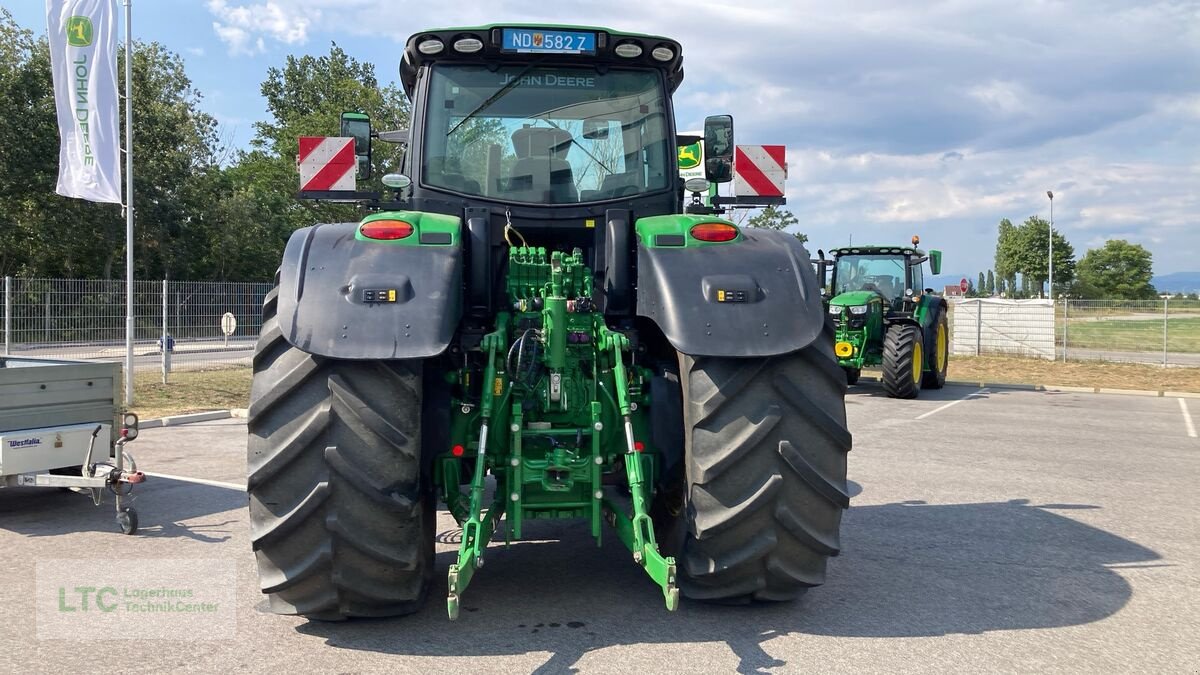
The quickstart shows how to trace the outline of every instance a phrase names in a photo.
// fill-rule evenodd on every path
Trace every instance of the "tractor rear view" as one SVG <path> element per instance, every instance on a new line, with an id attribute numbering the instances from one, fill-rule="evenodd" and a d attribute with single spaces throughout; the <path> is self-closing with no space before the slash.
<path id="1" fill-rule="evenodd" d="M 941 252 L 933 249 L 927 253 L 918 249 L 919 239 L 914 235 L 911 246 L 853 246 L 831 250 L 833 272 L 828 310 L 837 325 L 835 353 L 850 385 L 857 382 L 864 367 L 881 366 L 883 386 L 888 395 L 895 398 L 916 398 L 922 388 L 939 389 L 945 384 L 949 350 L 946 302 L 931 289 L 924 288 L 922 266 L 928 260 L 933 274 L 940 274 Z"/>
<path id="2" fill-rule="evenodd" d="M 481 27 L 416 33 L 406 43 L 400 78 L 413 104 L 412 130 L 373 134 L 364 115 L 344 115 L 343 136 L 354 137 L 360 166 L 368 166 L 371 138 L 407 143 L 402 167 L 383 178 L 388 194 L 309 192 L 302 197 L 360 200 L 371 212 L 359 222 L 318 225 L 296 231 L 287 246 L 254 360 L 248 451 L 251 530 L 261 586 L 274 611 L 323 619 L 404 614 L 417 610 L 433 587 L 436 507 L 442 502 L 463 530 L 445 590 L 450 619 L 486 557 L 505 554 L 488 543 L 519 539 L 530 519 L 568 519 L 600 539 L 609 526 L 672 611 L 683 597 L 726 602 L 789 600 L 824 581 L 827 558 L 838 553 L 841 512 L 847 507 L 845 385 L 810 257 L 793 236 L 770 231 L 744 231 L 686 196 L 677 165 L 676 139 L 671 97 L 683 78 L 679 44 L 670 39 L 591 28 Z M 717 115 L 705 121 L 708 179 L 719 182 L 732 178 L 733 119 Z"/>

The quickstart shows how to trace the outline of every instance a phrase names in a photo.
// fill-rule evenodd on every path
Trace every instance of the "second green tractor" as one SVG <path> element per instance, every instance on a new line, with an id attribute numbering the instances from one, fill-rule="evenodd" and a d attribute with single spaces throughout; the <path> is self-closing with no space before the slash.
<path id="1" fill-rule="evenodd" d="M 939 389 L 945 384 L 949 351 L 949 338 L 946 301 L 924 285 L 923 266 L 927 261 L 933 274 L 940 274 L 941 251 L 921 251 L 918 237 L 913 237 L 912 246 L 849 246 L 832 250 L 832 259 L 823 263 L 833 269 L 829 290 L 828 311 L 836 326 L 835 353 L 850 385 L 857 382 L 863 368 L 880 366 L 882 384 L 888 396 L 895 398 L 916 398 L 921 389 Z"/>

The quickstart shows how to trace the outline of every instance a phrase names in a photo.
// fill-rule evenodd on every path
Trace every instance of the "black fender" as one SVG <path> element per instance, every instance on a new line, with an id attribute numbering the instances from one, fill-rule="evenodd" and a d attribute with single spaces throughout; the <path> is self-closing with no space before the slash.
<path id="1" fill-rule="evenodd" d="M 733 243 L 694 247 L 647 247 L 643 241 L 638 248 L 637 314 L 654 322 L 677 351 L 693 356 L 764 357 L 788 353 L 807 347 L 819 336 L 826 322 L 819 283 L 806 249 L 793 235 L 769 230 L 743 229 L 741 238 Z"/>
<path id="2" fill-rule="evenodd" d="M 460 246 L 397 245 L 393 243 L 355 240 L 357 223 L 315 225 L 293 232 L 285 249 L 280 276 L 278 302 L 278 318 L 284 338 L 296 348 L 317 355 L 345 360 L 428 358 L 442 353 L 451 341 L 462 314 L 462 250 Z M 396 290 L 396 302 L 366 303 L 363 295 L 366 290 Z"/>
<path id="3" fill-rule="evenodd" d="M 931 308 L 930 319 L 928 326 L 922 327 L 925 353 L 929 355 L 936 355 L 936 338 L 937 340 L 936 322 L 939 315 L 946 315 L 948 320 L 948 305 L 944 298 L 938 298 Z M 927 358 L 928 365 L 936 362 Z M 931 364 L 928 370 L 934 370 Z M 949 330 L 946 338 L 949 340 Z"/>

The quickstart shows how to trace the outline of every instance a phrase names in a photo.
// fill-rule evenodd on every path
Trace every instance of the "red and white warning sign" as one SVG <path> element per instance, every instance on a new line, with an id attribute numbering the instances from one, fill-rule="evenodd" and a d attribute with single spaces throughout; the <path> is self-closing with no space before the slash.
<path id="1" fill-rule="evenodd" d="M 299 147 L 298 164 L 300 176 L 300 189 L 306 191 L 333 191 L 338 190 L 353 191 L 355 187 L 355 175 L 357 160 L 354 151 L 354 139 L 350 137 L 299 137 Z"/>
<path id="2" fill-rule="evenodd" d="M 735 147 L 734 166 L 734 196 L 759 196 L 780 197 L 784 195 L 784 184 L 787 176 L 786 145 L 739 145 Z"/>

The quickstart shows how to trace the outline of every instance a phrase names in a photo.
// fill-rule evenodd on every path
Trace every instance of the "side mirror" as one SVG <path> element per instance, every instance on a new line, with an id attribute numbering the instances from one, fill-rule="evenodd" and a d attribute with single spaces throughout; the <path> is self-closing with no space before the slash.
<path id="1" fill-rule="evenodd" d="M 354 137 L 355 152 L 358 166 L 357 177 L 361 179 L 369 179 L 371 175 L 371 126 L 369 116 L 365 114 L 352 112 L 343 112 L 340 121 L 340 137 Z"/>
<path id="2" fill-rule="evenodd" d="M 934 275 L 940 275 L 941 273 L 942 252 L 939 250 L 930 250 L 928 254 L 929 258 L 931 273 Z"/>
<path id="3" fill-rule="evenodd" d="M 585 119 L 583 123 L 582 134 L 584 139 L 593 140 L 603 140 L 609 138 L 609 123 L 605 120 L 589 119 Z"/>
<path id="4" fill-rule="evenodd" d="M 734 135 L 733 118 L 729 115 L 718 115 L 706 117 L 704 125 L 705 178 L 712 183 L 724 183 L 732 181 L 733 175 Z"/>

